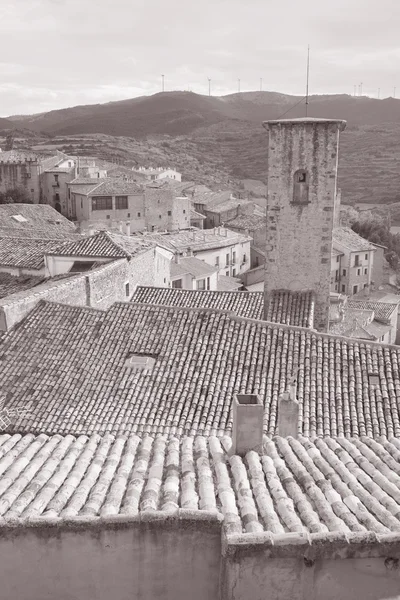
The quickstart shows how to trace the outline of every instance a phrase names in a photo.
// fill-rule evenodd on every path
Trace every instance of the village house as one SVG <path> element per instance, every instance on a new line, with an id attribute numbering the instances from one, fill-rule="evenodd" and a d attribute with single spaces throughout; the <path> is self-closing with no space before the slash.
<path id="1" fill-rule="evenodd" d="M 17 150 L 0 151 L 0 192 L 5 192 L 10 189 L 22 188 L 32 203 L 37 204 L 41 201 L 42 197 L 41 183 L 40 178 L 43 168 L 39 157 L 36 153 Z"/>
<path id="2" fill-rule="evenodd" d="M 340 264 L 339 275 L 339 279 L 336 281 L 336 275 L 333 283 L 331 286 L 331 291 L 338 291 L 347 295 L 352 296 L 371 285 L 374 259 L 374 254 L 377 248 L 372 244 L 347 227 L 338 227 L 333 230 L 333 252 L 336 252 L 336 261 Z M 339 289 L 335 289 L 338 283 Z"/>
<path id="3" fill-rule="evenodd" d="M 159 167 L 155 168 L 149 167 L 150 168 L 140 167 L 135 167 L 131 169 L 137 173 L 145 176 L 148 181 L 154 181 L 166 179 L 170 179 L 176 181 L 181 182 L 181 173 L 169 167 Z"/>
<path id="4" fill-rule="evenodd" d="M 347 600 L 395 598 L 400 590 L 400 347 L 329 334 L 332 233 L 337 211 L 336 183 L 339 134 L 346 122 L 323 119 L 267 121 L 268 169 L 265 288 L 261 294 L 159 288 L 153 284 L 137 287 L 130 300 L 96 309 L 56 302 L 39 302 L 15 328 L 1 336 L 0 405 L 0 534 L 2 592 L 5 596 L 40 600 L 51 595 L 126 600 L 138 594 L 145 598 L 209 600 Z M 154 241 L 162 237 L 164 249 L 183 256 L 188 246 L 186 237 L 167 245 L 165 240 L 183 233 L 129 237 Z M 85 248 L 105 244 L 105 232 L 83 241 Z M 383 318 L 381 307 L 359 307 Z M 213 233 L 203 230 L 203 247 Z M 24 569 L 16 569 L 23 555 Z"/>
<path id="5" fill-rule="evenodd" d="M 229 277 L 236 277 L 249 268 L 250 260 L 250 247 L 251 237 L 231 231 L 225 228 L 221 227 L 216 229 L 199 231 L 195 229 L 173 233 L 157 234 L 149 235 L 156 243 L 175 254 L 182 256 L 192 255 L 202 260 L 212 267 L 216 267 L 219 275 Z"/>
<path id="6" fill-rule="evenodd" d="M 190 256 L 184 257 L 180 257 L 176 254 L 171 263 L 171 270 L 170 275 L 172 288 L 176 289 L 193 290 L 218 290 L 218 268 L 209 265 L 205 262 L 197 258 Z"/>

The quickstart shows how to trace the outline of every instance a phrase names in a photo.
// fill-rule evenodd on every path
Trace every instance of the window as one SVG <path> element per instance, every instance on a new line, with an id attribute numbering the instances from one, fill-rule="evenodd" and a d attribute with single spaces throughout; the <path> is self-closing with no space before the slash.
<path id="1" fill-rule="evenodd" d="M 367 288 L 368 286 L 368 284 L 364 284 L 364 288 Z"/>
<path id="2" fill-rule="evenodd" d="M 128 197 L 126 196 L 116 196 L 116 209 L 124 210 L 128 209 Z"/>
<path id="3" fill-rule="evenodd" d="M 245 264 L 247 262 L 247 258 L 245 252 L 243 255 L 243 264 Z"/>
<path id="4" fill-rule="evenodd" d="M 140 219 L 141 216 L 141 213 L 139 212 L 138 211 L 137 215 Z"/>
<path id="5" fill-rule="evenodd" d="M 83 200 L 81 197 L 81 210 L 83 210 Z"/>
<path id="6" fill-rule="evenodd" d="M 218 255 L 216 258 L 215 256 L 215 266 L 219 267 L 220 263 L 220 259 Z"/>
<path id="7" fill-rule="evenodd" d="M 338 286 L 339 285 L 335 284 L 335 291 L 338 291 Z"/>
<path id="8" fill-rule="evenodd" d="M 259 257 L 255 257 L 255 267 L 258 267 L 259 265 Z"/>
<path id="9" fill-rule="evenodd" d="M 207 277 L 207 290 L 210 290 L 210 277 Z"/>
<path id="10" fill-rule="evenodd" d="M 229 259 L 230 255 L 228 254 L 226 254 L 226 266 L 229 266 Z"/>
<path id="11" fill-rule="evenodd" d="M 130 289 L 129 282 L 127 283 L 125 283 L 125 293 L 126 297 L 129 297 L 130 293 Z"/>
<path id="12" fill-rule="evenodd" d="M 167 216 L 172 216 L 172 212 L 170 211 L 169 210 L 167 214 L 169 215 Z"/>
<path id="13" fill-rule="evenodd" d="M 233 277 L 235 277 L 236 273 L 236 271 L 237 270 L 233 269 L 232 274 Z"/>
<path id="14" fill-rule="evenodd" d="M 347 271 L 345 270 L 347 269 L 343 269 L 343 276 L 346 276 Z"/>
<path id="15" fill-rule="evenodd" d="M 152 232 L 153 232 L 155 228 L 155 226 L 153 225 L 151 226 Z"/>
<path id="16" fill-rule="evenodd" d="M 184 208 L 183 210 L 183 214 L 186 214 L 186 210 Z"/>
<path id="17" fill-rule="evenodd" d="M 127 213 L 127 217 L 130 218 L 130 213 Z"/>
<path id="18" fill-rule="evenodd" d="M 159 219 L 163 218 L 161 217 L 163 216 L 159 215 Z"/>
<path id="19" fill-rule="evenodd" d="M 229 276 L 229 271 L 226 271 L 225 275 L 226 273 L 226 276 Z"/>
<path id="20" fill-rule="evenodd" d="M 355 258 L 354 266 L 359 266 L 359 255 L 356 255 Z"/>
<path id="21" fill-rule="evenodd" d="M 369 261 L 368 260 L 368 254 L 365 254 L 365 260 Z"/>
<path id="22" fill-rule="evenodd" d="M 196 286 L 197 290 L 205 290 L 206 288 L 205 283 L 205 279 L 201 279 L 196 281 Z"/>
<path id="23" fill-rule="evenodd" d="M 178 280 L 172 281 L 172 288 L 177 289 L 181 289 L 182 287 L 182 279 L 180 279 Z"/>
<path id="24" fill-rule="evenodd" d="M 110 219 L 110 215 L 106 215 L 106 219 Z"/>
<path id="25" fill-rule="evenodd" d="M 358 292 L 358 285 L 354 285 L 353 288 L 353 294 L 357 294 Z"/>
<path id="26" fill-rule="evenodd" d="M 357 269 L 357 276 L 360 276 L 361 272 L 361 269 Z"/>
<path id="27" fill-rule="evenodd" d="M 98 196 L 92 198 L 92 210 L 111 210 L 112 208 L 112 197 L 110 196 Z"/>
<path id="28" fill-rule="evenodd" d="M 54 175 L 55 182 L 58 186 L 59 180 L 59 175 L 57 174 Z"/>
<path id="29" fill-rule="evenodd" d="M 335 275 L 335 281 L 338 281 L 339 279 L 339 270 L 336 270 Z"/>
<path id="30" fill-rule="evenodd" d="M 233 251 L 232 256 L 232 263 L 233 265 L 236 264 L 236 253 L 237 252 Z"/>
<path id="31" fill-rule="evenodd" d="M 296 204 L 309 204 L 309 178 L 308 174 L 305 170 L 301 169 L 296 171 L 294 175 L 293 198 L 292 202 Z"/>
<path id="32" fill-rule="evenodd" d="M 339 262 L 339 254 L 336 258 L 336 262 Z"/>
<path id="33" fill-rule="evenodd" d="M 346 292 L 346 288 L 345 284 L 342 284 L 342 288 L 341 289 L 342 293 L 345 293 Z"/>
<path id="34" fill-rule="evenodd" d="M 368 274 L 368 270 L 366 267 L 364 270 L 364 275 L 367 275 Z"/>
<path id="35" fill-rule="evenodd" d="M 68 161 L 68 166 L 69 168 L 72 167 L 72 162 L 70 161 Z"/>

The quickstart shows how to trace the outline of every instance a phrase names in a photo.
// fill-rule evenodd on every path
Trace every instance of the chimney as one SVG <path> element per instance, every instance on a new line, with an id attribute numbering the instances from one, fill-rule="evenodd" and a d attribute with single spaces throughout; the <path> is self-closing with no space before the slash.
<path id="1" fill-rule="evenodd" d="M 299 405 L 296 398 L 296 384 L 293 379 L 289 384 L 288 389 L 279 397 L 278 404 L 278 435 L 282 437 L 290 437 L 297 438 L 298 434 L 298 425 Z"/>
<path id="2" fill-rule="evenodd" d="M 131 225 L 129 221 L 127 221 L 126 224 L 126 235 L 129 236 L 131 235 Z"/>
<path id="3" fill-rule="evenodd" d="M 123 223 L 121 220 L 119 223 L 119 229 L 120 233 L 123 233 Z"/>
<path id="4" fill-rule="evenodd" d="M 88 228 L 88 234 L 89 236 L 93 236 L 94 234 L 94 228 L 92 224 L 90 224 Z"/>
<path id="5" fill-rule="evenodd" d="M 231 454 L 236 454 L 243 456 L 248 452 L 256 449 L 262 445 L 263 435 L 263 423 L 264 407 L 258 395 L 248 394 L 237 394 L 233 400 L 233 424 Z"/>

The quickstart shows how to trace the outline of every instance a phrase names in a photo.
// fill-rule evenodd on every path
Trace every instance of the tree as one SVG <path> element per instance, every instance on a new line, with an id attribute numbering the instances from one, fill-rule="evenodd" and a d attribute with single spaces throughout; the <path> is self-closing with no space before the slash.
<path id="1" fill-rule="evenodd" d="M 18 187 L 16 188 L 9 188 L 4 192 L 0 192 L 0 204 L 19 203 L 25 203 L 32 204 L 32 202 L 28 192 L 24 187 Z"/>

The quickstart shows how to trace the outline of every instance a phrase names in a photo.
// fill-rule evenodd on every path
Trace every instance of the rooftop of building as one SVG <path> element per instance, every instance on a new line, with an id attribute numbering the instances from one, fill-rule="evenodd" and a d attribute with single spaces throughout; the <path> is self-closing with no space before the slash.
<path id="1" fill-rule="evenodd" d="M 29 238 L 27 239 L 22 237 L 16 238 L 0 237 L 0 265 L 3 267 L 22 268 L 36 270 L 40 270 L 44 268 L 44 255 L 48 252 L 55 252 L 60 246 L 60 240 L 49 240 Z"/>
<path id="2" fill-rule="evenodd" d="M 50 206 L 43 204 L 0 204 L 0 237 L 32 237 L 46 239 L 60 239 L 67 238 L 72 239 L 77 233 L 76 226 Z"/>
<path id="3" fill-rule="evenodd" d="M 50 171 L 56 168 L 60 164 L 65 161 L 68 160 L 74 161 L 74 158 L 62 152 L 57 151 L 56 155 L 42 158 L 40 163 L 45 171 Z"/>
<path id="4" fill-rule="evenodd" d="M 351 340 L 300 328 L 241 318 L 224 311 L 118 302 L 106 311 L 42 302 L 3 339 L 0 349 L 2 365 L 0 383 L 3 406 L 10 409 L 32 408 L 32 415 L 18 417 L 9 430 L 15 432 L 79 434 L 104 433 L 122 434 L 139 433 L 178 435 L 222 435 L 232 431 L 231 407 L 234 393 L 258 394 L 264 405 L 264 433 L 276 434 L 278 397 L 286 390 L 289 380 L 297 371 L 297 396 L 299 403 L 299 431 L 306 436 L 400 436 L 400 347 Z M 136 356 L 150 363 L 142 369 L 135 368 Z"/>
<path id="5" fill-rule="evenodd" d="M 217 272 L 218 268 L 210 265 L 201 260 L 194 257 L 183 257 L 185 258 L 180 258 L 178 263 L 173 260 L 171 263 L 171 269 L 170 273 L 173 280 L 181 276 L 188 274 L 192 276 L 196 279 L 209 276 Z"/>
<path id="6" fill-rule="evenodd" d="M 252 238 L 250 236 L 221 227 L 221 228 L 208 229 L 196 230 L 198 229 L 185 230 L 170 233 L 148 234 L 145 237 L 151 239 L 164 248 L 173 252 L 183 252 L 190 248 L 195 252 L 217 248 L 221 248 L 240 243 L 250 242 Z"/>
<path id="7" fill-rule="evenodd" d="M 249 206 L 253 204 L 251 201 L 243 199 L 233 198 L 229 198 L 229 199 L 222 201 L 217 200 L 217 201 L 208 202 L 205 210 L 212 213 L 219 214 L 230 211 L 235 209 L 239 210 L 241 206 L 244 207 Z"/>
<path id="8" fill-rule="evenodd" d="M 361 300 L 348 299 L 346 307 L 354 309 L 361 309 L 370 310 L 374 311 L 375 319 L 379 320 L 388 321 L 398 309 L 400 299 L 399 295 L 397 303 L 392 303 L 380 302 L 376 300 Z"/>
<path id="9" fill-rule="evenodd" d="M 310 117 L 302 117 L 300 118 L 284 119 L 263 121 L 263 126 L 267 128 L 270 125 L 291 125 L 314 124 L 337 124 L 342 131 L 346 126 L 347 122 L 345 120 L 337 119 L 330 119 Z"/>
<path id="10" fill-rule="evenodd" d="M 376 250 L 375 246 L 367 240 L 363 238 L 351 229 L 347 227 L 338 227 L 333 230 L 333 246 L 337 245 L 342 246 L 348 250 L 352 252 L 358 252 Z"/>
<path id="11" fill-rule="evenodd" d="M 232 194 L 232 190 L 214 191 L 199 191 L 201 190 L 195 192 L 194 196 L 192 198 L 193 204 L 200 204 L 208 206 L 209 204 L 213 204 L 215 206 L 220 202 L 230 201 Z"/>
<path id="12" fill-rule="evenodd" d="M 239 229 L 252 231 L 261 229 L 266 227 L 266 216 L 254 215 L 239 214 L 238 216 L 231 220 L 227 221 L 225 225 L 229 228 Z M 240 203 L 244 201 L 239 201 Z"/>
<path id="13" fill-rule="evenodd" d="M 93 196 L 104 196 L 127 195 L 135 195 L 141 192 L 141 187 L 135 182 L 126 180 L 119 178 L 112 178 L 108 177 L 100 178 L 84 178 L 80 177 L 69 183 L 72 184 L 72 192 L 92 197 Z"/>
<path id="14" fill-rule="evenodd" d="M 45 278 L 42 276 L 36 276 L 26 275 L 18 276 L 12 275 L 8 273 L 4 273 L 0 272 L 0 299 L 2 299 L 19 292 L 27 290 L 39 285 L 45 281 Z"/>
<path id="15" fill-rule="evenodd" d="M 45 254 L 60 256 L 72 256 L 102 258 L 129 258 L 137 254 L 142 251 L 155 247 L 155 243 L 145 237 L 133 236 L 129 236 L 109 231 L 101 231 L 93 235 L 84 237 L 76 241 L 68 242 L 49 249 Z"/>
<path id="16" fill-rule="evenodd" d="M 193 220 L 205 220 L 206 218 L 205 216 L 200 213 L 197 212 L 193 210 L 190 210 L 190 219 Z"/>
<path id="17" fill-rule="evenodd" d="M 6 151 L 0 151 L 0 164 L 17 164 L 23 162 L 30 161 L 35 162 L 39 162 L 39 157 L 36 153 L 32 152 L 14 149 Z"/>
<path id="18" fill-rule="evenodd" d="M 217 287 L 218 291 L 238 291 L 243 287 L 243 283 L 237 278 L 219 274 L 218 277 Z"/>
<path id="19" fill-rule="evenodd" d="M 37 519 L 106 518 L 118 515 L 132 517 L 151 512 L 158 518 L 171 518 L 179 509 L 201 514 L 220 513 L 230 540 L 236 535 L 244 541 L 258 535 L 279 553 L 279 546 L 331 543 L 347 546 L 353 541 L 384 542 L 391 539 L 398 540 L 400 528 L 400 442 L 395 438 L 378 442 L 366 437 L 349 439 L 265 438 L 261 452 L 250 451 L 243 457 L 228 454 L 232 441 L 228 438 L 144 436 L 62 436 L 3 434 L 0 438 L 0 471 L 2 475 L 0 494 L 0 517 L 7 522 L 28 522 Z"/>

